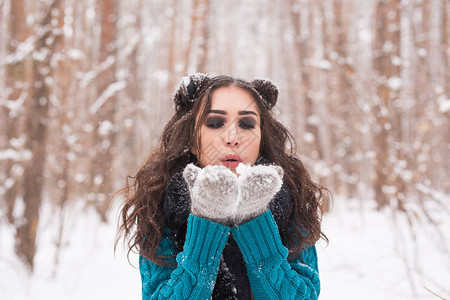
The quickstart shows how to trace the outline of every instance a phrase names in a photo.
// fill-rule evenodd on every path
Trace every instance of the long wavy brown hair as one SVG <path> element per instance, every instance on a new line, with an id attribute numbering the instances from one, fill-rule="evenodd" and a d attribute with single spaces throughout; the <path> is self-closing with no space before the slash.
<path id="1" fill-rule="evenodd" d="M 298 255 L 304 246 L 314 245 L 319 238 L 327 239 L 321 230 L 322 203 L 330 194 L 327 189 L 312 181 L 308 172 L 302 162 L 296 155 L 296 145 L 292 135 L 276 118 L 272 109 L 277 101 L 278 89 L 268 80 L 257 79 L 250 82 L 225 75 L 212 76 L 201 74 L 195 74 L 183 79 L 172 100 L 175 108 L 175 113 L 163 130 L 159 147 L 152 152 L 135 176 L 128 176 L 126 186 L 115 193 L 114 198 L 122 194 L 125 198 L 120 215 L 120 225 L 116 240 L 116 244 L 121 237 L 128 241 L 128 253 L 133 250 L 157 264 L 164 265 L 164 259 L 156 254 L 165 226 L 162 208 L 162 194 L 171 177 L 196 159 L 191 150 L 196 149 L 195 153 L 200 153 L 200 128 L 205 121 L 211 106 L 212 94 L 217 88 L 234 85 L 248 92 L 253 98 L 259 107 L 261 119 L 261 139 L 259 155 L 282 167 L 284 171 L 284 175 L 291 192 L 291 211 L 288 217 L 290 229 L 287 238 L 291 257 Z"/>

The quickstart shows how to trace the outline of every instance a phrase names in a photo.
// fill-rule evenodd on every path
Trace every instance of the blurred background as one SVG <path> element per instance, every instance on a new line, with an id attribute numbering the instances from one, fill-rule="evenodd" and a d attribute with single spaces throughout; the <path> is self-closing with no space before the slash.
<path id="1" fill-rule="evenodd" d="M 113 246 L 121 198 L 113 204 L 111 194 L 125 184 L 126 176 L 135 173 L 158 142 L 163 128 L 173 113 L 171 97 L 182 77 L 197 72 L 234 75 L 250 80 L 259 77 L 272 79 L 281 90 L 274 113 L 296 138 L 297 152 L 307 165 L 314 179 L 332 190 L 335 200 L 325 205 L 324 230 L 330 240 L 330 245 L 320 244 L 319 265 L 322 278 L 322 299 L 443 299 L 450 296 L 450 221 L 449 143 L 450 139 L 450 4 L 448 0 L 395 0 L 373 1 L 349 0 L 264 0 L 228 1 L 206 0 L 126 0 L 0 0 L 0 293 L 8 299 L 49 299 L 140 298 L 140 280 L 136 255 L 130 253 L 130 266 L 123 246 L 114 257 Z"/>

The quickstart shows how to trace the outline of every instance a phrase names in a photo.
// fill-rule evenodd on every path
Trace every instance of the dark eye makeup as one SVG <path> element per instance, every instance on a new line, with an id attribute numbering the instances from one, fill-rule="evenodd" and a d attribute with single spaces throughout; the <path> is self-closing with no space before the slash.
<path id="1" fill-rule="evenodd" d="M 224 122 L 223 118 L 217 117 L 211 117 L 213 118 L 209 118 L 206 122 L 206 126 L 209 128 L 219 128 L 223 126 Z"/>
<path id="2" fill-rule="evenodd" d="M 255 121 L 251 118 L 244 118 L 240 120 L 239 126 L 244 129 L 251 129 L 255 128 Z"/>
<path id="3" fill-rule="evenodd" d="M 223 118 L 219 117 L 212 117 L 207 119 L 205 123 L 208 128 L 211 128 L 215 129 L 220 128 L 224 125 L 225 121 Z M 243 118 L 239 120 L 239 126 L 243 129 L 254 129 L 256 124 L 254 119 L 252 118 Z"/>

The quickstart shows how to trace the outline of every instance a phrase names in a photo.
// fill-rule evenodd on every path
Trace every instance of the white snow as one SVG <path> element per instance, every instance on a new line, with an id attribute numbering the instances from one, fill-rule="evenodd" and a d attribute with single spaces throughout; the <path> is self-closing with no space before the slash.
<path id="1" fill-rule="evenodd" d="M 396 66 L 400 66 L 402 62 L 402 61 L 401 57 L 397 56 L 393 56 L 391 59 L 392 64 Z"/>
<path id="2" fill-rule="evenodd" d="M 68 57 L 73 60 L 79 60 L 85 57 L 85 55 L 82 51 L 78 49 L 72 48 L 73 49 L 69 49 L 67 52 Z"/>
<path id="3" fill-rule="evenodd" d="M 94 181 L 93 179 L 95 185 L 99 185 L 102 184 L 103 180 L 103 176 L 101 174 L 97 174 L 96 176 L 95 174 Z"/>
<path id="4" fill-rule="evenodd" d="M 124 81 L 120 81 L 110 84 L 96 100 L 93 105 L 89 108 L 89 113 L 92 115 L 96 114 L 97 112 L 105 102 L 113 96 L 119 91 L 125 88 L 126 86 L 126 82 Z"/>
<path id="5" fill-rule="evenodd" d="M 191 81 L 195 83 L 194 84 L 198 85 L 206 75 L 207 74 L 197 72 L 188 76 L 183 77 L 180 81 L 180 85 L 184 86 L 184 88 L 187 88 L 191 82 Z"/>
<path id="6" fill-rule="evenodd" d="M 33 51 L 35 47 L 36 37 L 34 36 L 30 36 L 23 42 L 18 45 L 16 51 L 11 54 L 7 56 L 5 60 L 6 64 L 13 64 L 22 61 Z"/>
<path id="7" fill-rule="evenodd" d="M 26 149 L 16 150 L 11 148 L 3 150 L 0 150 L 0 161 L 3 160 L 11 160 L 19 162 L 20 161 L 27 161 L 31 159 L 32 158 L 32 154 L 30 150 Z"/>
<path id="8" fill-rule="evenodd" d="M 250 166 L 248 165 L 250 164 L 245 164 L 241 162 L 241 164 L 240 162 L 236 168 L 236 172 L 240 174 L 241 175 L 242 175 L 247 172 Z"/>
<path id="9" fill-rule="evenodd" d="M 40 225 L 43 231 L 38 237 L 39 246 L 35 262 L 36 268 L 34 276 L 30 276 L 13 253 L 14 241 L 11 237 L 14 229 L 1 220 L 0 233 L 0 298 L 5 300 L 36 299 L 44 299 L 48 300 L 57 299 L 140 299 L 140 275 L 138 269 L 138 259 L 136 254 L 130 252 L 130 261 L 133 266 L 128 263 L 125 251 L 120 242 L 115 256 L 113 248 L 116 228 L 114 223 L 106 224 L 100 222 L 94 211 L 84 211 L 80 208 L 66 210 L 65 219 L 64 236 L 59 257 L 59 268 L 54 268 L 55 256 L 55 245 L 58 235 L 60 216 L 47 207 L 44 211 L 45 216 Z M 117 219 L 113 215 L 112 220 Z"/>
<path id="10" fill-rule="evenodd" d="M 108 120 L 103 120 L 100 124 L 97 131 L 100 136 L 104 136 L 105 137 L 109 135 L 113 130 L 114 126 L 112 122 Z"/>
<path id="11" fill-rule="evenodd" d="M 90 82 L 96 78 L 99 74 L 107 69 L 112 65 L 113 65 L 116 60 L 113 56 L 108 56 L 105 60 L 97 65 L 91 70 L 85 73 L 81 72 L 77 73 L 77 77 L 82 80 L 80 80 L 80 87 L 83 88 L 87 87 Z"/>
<path id="12" fill-rule="evenodd" d="M 190 84 L 191 80 L 189 76 L 186 76 L 181 79 L 182 85 L 184 85 L 186 87 Z"/>
<path id="13" fill-rule="evenodd" d="M 10 110 L 14 115 L 15 116 L 22 107 L 24 103 L 27 98 L 28 94 L 27 92 L 21 92 L 21 93 L 18 99 L 17 100 L 1 99 L 0 97 L 0 106 L 2 106 Z"/>
<path id="14" fill-rule="evenodd" d="M 449 99 L 445 99 L 442 97 L 441 96 L 438 100 L 439 110 L 441 113 L 445 113 L 449 111 L 450 111 L 450 97 Z"/>
<path id="15" fill-rule="evenodd" d="M 394 216 L 398 222 L 393 222 L 394 218 L 388 211 L 378 212 L 368 207 L 373 202 L 368 198 L 366 203 L 337 198 L 332 212 L 324 217 L 323 229 L 330 240 L 328 247 L 323 241 L 318 243 L 317 247 L 322 288 L 320 299 L 394 299 L 399 300 L 422 299 L 439 299 L 427 290 L 428 289 L 446 299 L 450 296 L 450 289 L 447 285 L 450 281 L 450 257 L 444 258 L 430 237 L 426 237 L 425 226 L 415 226 L 417 232 L 414 240 L 409 232 L 407 220 L 401 215 Z M 441 228 L 447 238 L 450 234 L 450 223 L 447 217 L 442 219 Z"/>
<path id="16" fill-rule="evenodd" d="M 402 86 L 402 79 L 399 77 L 395 76 L 388 78 L 388 86 L 393 90 L 399 90 Z"/>
<path id="17" fill-rule="evenodd" d="M 417 51 L 418 56 L 421 57 L 426 57 L 428 53 L 426 49 L 424 48 L 419 48 Z"/>
<path id="18" fill-rule="evenodd" d="M 319 300 L 362 299 L 368 300 L 391 299 L 401 300 L 422 299 L 439 299 L 427 290 L 428 289 L 447 299 L 450 295 L 448 284 L 450 282 L 449 261 L 444 259 L 424 230 L 418 230 L 414 241 L 408 231 L 407 221 L 400 215 L 396 216 L 398 222 L 393 222 L 393 216 L 387 211 L 378 212 L 371 208 L 373 201 L 369 199 L 364 203 L 354 200 L 336 198 L 332 212 L 324 217 L 323 228 L 330 241 L 327 247 L 323 241 L 317 244 L 322 291 Z M 12 300 L 30 299 L 39 300 L 66 299 L 140 299 L 141 286 L 136 254 L 130 253 L 130 260 L 133 266 L 128 263 L 124 249 L 119 242 L 118 251 L 114 258 L 113 245 L 116 227 L 117 209 L 112 214 L 110 225 L 101 223 L 95 212 L 80 207 L 67 208 L 64 215 L 56 213 L 46 206 L 42 211 L 41 233 L 38 238 L 39 247 L 36 258 L 36 272 L 30 277 L 13 253 L 13 228 L 0 218 L 0 291 L 1 299 Z M 54 268 L 55 256 L 55 246 L 61 215 L 65 218 L 64 237 L 62 243 L 58 267 Z M 441 216 L 441 228 L 448 238 L 450 231 L 449 217 Z"/>
<path id="19" fill-rule="evenodd" d="M 313 60 L 309 60 L 309 64 L 312 66 L 316 67 L 323 70 L 331 70 L 332 64 L 329 60 L 321 59 L 311 59 Z"/>
<path id="20" fill-rule="evenodd" d="M 304 141 L 308 143 L 312 143 L 315 139 L 314 135 L 313 134 L 309 132 L 305 132 L 303 138 Z"/>

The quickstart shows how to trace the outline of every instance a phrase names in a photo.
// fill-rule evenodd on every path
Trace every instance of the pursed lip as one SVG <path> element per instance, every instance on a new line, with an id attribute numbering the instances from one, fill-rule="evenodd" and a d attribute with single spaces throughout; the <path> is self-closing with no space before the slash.
<path id="1" fill-rule="evenodd" d="M 228 155 L 227 155 L 221 158 L 220 160 L 223 162 L 230 160 L 234 160 L 240 162 L 242 162 L 242 159 L 238 156 L 240 155 L 234 154 L 230 154 Z"/>

